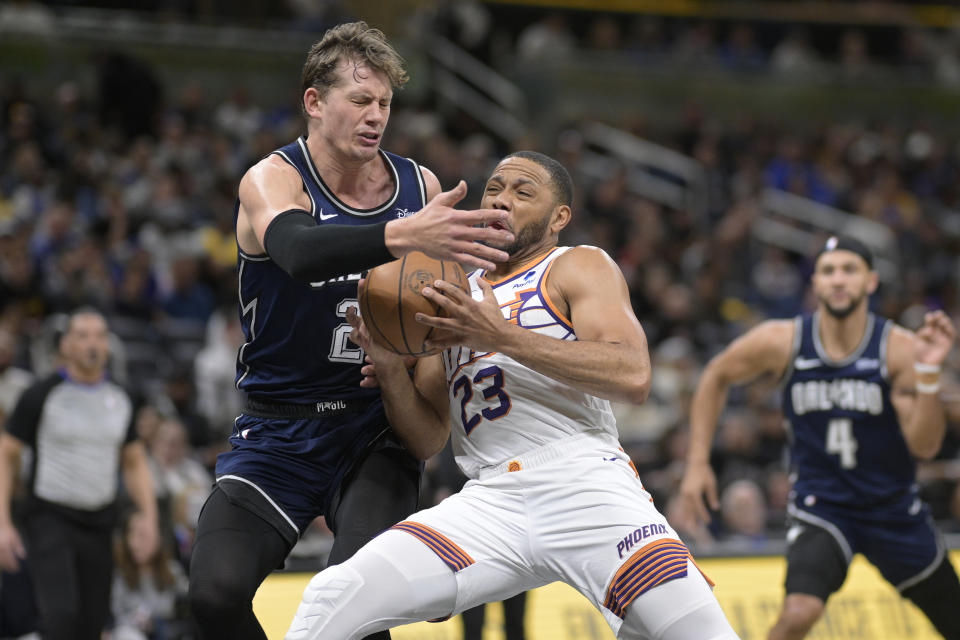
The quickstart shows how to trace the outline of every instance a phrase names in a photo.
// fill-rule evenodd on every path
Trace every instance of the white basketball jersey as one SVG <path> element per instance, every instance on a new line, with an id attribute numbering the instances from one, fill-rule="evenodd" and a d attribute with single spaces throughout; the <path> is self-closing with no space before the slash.
<path id="1" fill-rule="evenodd" d="M 608 402 L 536 372 L 508 357 L 496 352 L 478 352 L 462 347 L 453 347 L 443 353 L 448 384 L 452 423 L 451 434 L 453 450 L 459 467 L 469 478 L 476 478 L 483 468 L 497 465 L 536 448 L 585 431 L 601 431 L 618 438 L 614 416 Z M 559 313 L 547 294 L 545 283 L 553 261 L 571 247 L 557 247 L 545 255 L 536 258 L 515 272 L 497 281 L 489 281 L 506 320 L 523 328 L 562 340 L 576 340 L 570 320 Z M 473 298 L 481 300 L 483 295 L 476 280 L 484 274 L 478 270 L 469 275 Z"/>

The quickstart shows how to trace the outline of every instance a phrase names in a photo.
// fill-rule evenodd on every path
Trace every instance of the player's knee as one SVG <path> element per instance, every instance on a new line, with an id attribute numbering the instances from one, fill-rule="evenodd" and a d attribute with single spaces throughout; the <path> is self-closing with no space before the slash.
<path id="1" fill-rule="evenodd" d="M 188 597 L 190 608 L 195 618 L 202 627 L 212 624 L 217 625 L 222 624 L 224 620 L 234 620 L 243 616 L 247 610 L 252 607 L 252 601 L 249 595 L 237 585 L 225 580 L 221 580 L 214 574 L 203 575 L 198 573 L 191 574 Z"/>
<path id="2" fill-rule="evenodd" d="M 790 594 L 785 598 L 778 625 L 790 633 L 804 633 L 812 627 L 823 614 L 825 603 L 815 596 L 804 594 Z"/>
<path id="3" fill-rule="evenodd" d="M 909 599 L 923 611 L 941 634 L 949 638 L 960 637 L 960 617 L 956 616 L 957 603 L 960 602 L 960 581 L 948 558 L 944 557 L 942 561 L 932 573 L 924 580 L 903 590 L 902 595 Z"/>
<path id="4" fill-rule="evenodd" d="M 337 617 L 338 612 L 350 610 L 352 600 L 364 586 L 364 578 L 356 571 L 348 563 L 329 567 L 313 577 L 305 587 L 301 602 L 285 639 L 290 640 L 301 640 L 325 637 L 336 638 L 348 637 L 348 630 L 353 631 L 356 624 Z"/>

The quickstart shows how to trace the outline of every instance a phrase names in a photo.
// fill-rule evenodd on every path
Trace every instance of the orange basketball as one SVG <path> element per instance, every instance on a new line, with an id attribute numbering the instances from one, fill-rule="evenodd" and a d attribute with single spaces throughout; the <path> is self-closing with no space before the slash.
<path id="1" fill-rule="evenodd" d="M 433 316 L 445 315 L 440 308 L 421 294 L 421 289 L 437 280 L 446 280 L 468 293 L 469 288 L 464 270 L 456 262 L 437 260 L 419 252 L 411 252 L 402 258 L 379 266 L 369 271 L 359 299 L 360 312 L 371 336 L 377 343 L 401 355 L 423 356 L 431 354 L 424 345 L 434 328 L 415 321 L 415 314 L 419 312 Z"/>

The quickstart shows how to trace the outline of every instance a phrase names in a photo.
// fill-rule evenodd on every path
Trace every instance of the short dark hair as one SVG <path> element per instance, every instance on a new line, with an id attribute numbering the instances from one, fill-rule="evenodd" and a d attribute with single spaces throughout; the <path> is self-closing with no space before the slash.
<path id="1" fill-rule="evenodd" d="M 100 317 L 106 323 L 107 319 L 105 313 L 93 305 L 85 304 L 72 309 L 67 314 L 67 319 L 65 327 L 68 332 L 73 321 L 76 317 L 83 315 L 92 315 Z"/>
<path id="2" fill-rule="evenodd" d="M 536 163 L 545 169 L 549 175 L 554 193 L 559 204 L 568 206 L 572 205 L 573 187 L 573 181 L 567 169 L 558 161 L 553 158 L 542 153 L 530 150 L 521 150 L 509 154 L 505 159 L 514 157 L 526 159 Z"/>
<path id="3" fill-rule="evenodd" d="M 323 99 L 336 81 L 336 66 L 343 60 L 351 60 L 358 63 L 364 63 L 384 73 L 389 79 L 393 87 L 400 88 L 406 83 L 408 76 L 403 66 L 405 62 L 388 41 L 382 31 L 371 27 L 362 21 L 337 25 L 328 30 L 321 39 L 311 47 L 302 70 L 301 109 L 303 109 L 302 96 L 308 88 L 315 88 Z"/>
<path id="4" fill-rule="evenodd" d="M 93 315 L 101 318 L 108 325 L 107 317 L 104 312 L 92 305 L 85 304 L 74 308 L 67 312 L 56 316 L 53 321 L 53 328 L 52 335 L 54 347 L 58 349 L 62 346 L 63 339 L 73 328 L 74 319 L 79 316 Z"/>

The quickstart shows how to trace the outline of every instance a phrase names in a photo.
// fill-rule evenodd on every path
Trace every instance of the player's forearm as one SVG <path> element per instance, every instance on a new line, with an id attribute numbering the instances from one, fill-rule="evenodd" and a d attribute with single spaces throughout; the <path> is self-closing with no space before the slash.
<path id="1" fill-rule="evenodd" d="M 125 454 L 126 458 L 123 471 L 125 487 L 137 509 L 155 524 L 157 520 L 157 506 L 152 476 L 146 461 L 145 454 L 141 451 L 136 453 L 130 452 Z"/>
<path id="2" fill-rule="evenodd" d="M 19 457 L 15 460 L 8 456 L 0 456 L 0 526 L 8 525 L 12 524 L 11 505 L 14 483 L 18 467 Z"/>
<path id="3" fill-rule="evenodd" d="M 402 360 L 385 363 L 377 363 L 377 372 L 386 415 L 391 426 L 409 452 L 420 460 L 427 460 L 442 449 L 449 434 L 449 417 L 447 413 L 439 415 L 434 407 L 420 392 L 414 384 Z"/>
<path id="4" fill-rule="evenodd" d="M 945 435 L 946 427 L 944 408 L 937 394 L 933 393 L 917 393 L 909 419 L 903 426 L 904 436 L 910 451 L 915 457 L 926 460 L 932 458 L 938 453 Z"/>
<path id="5" fill-rule="evenodd" d="M 699 381 L 691 403 L 690 422 L 690 431 L 688 449 L 688 464 L 709 464 L 710 454 L 719 416 L 725 407 L 729 388 L 729 384 L 725 382 L 715 367 L 708 365 L 704 370 Z"/>
<path id="6" fill-rule="evenodd" d="M 263 244 L 267 253 L 274 262 L 296 280 L 307 283 L 323 281 L 336 277 L 359 272 L 395 259 L 386 246 L 384 232 L 386 223 L 367 225 L 317 225 L 314 219 L 306 211 L 292 210 L 277 215 L 265 231 Z"/>
<path id="7" fill-rule="evenodd" d="M 414 250 L 418 248 L 417 238 L 414 233 L 414 230 L 407 221 L 408 217 L 387 222 L 384 228 L 384 244 L 387 249 L 393 256 L 402 257 Z"/>
<path id="8" fill-rule="evenodd" d="M 644 402 L 649 394 L 651 378 L 651 367 L 647 348 L 627 344 L 589 341 L 563 341 L 510 325 L 500 342 L 500 352 L 533 370 L 576 389 L 598 397 L 614 401 L 640 404 Z"/>
<path id="9" fill-rule="evenodd" d="M 15 438 L 7 433 L 0 433 L 0 525 L 12 525 L 11 504 L 16 478 L 20 468 L 21 458 L 21 448 Z"/>

